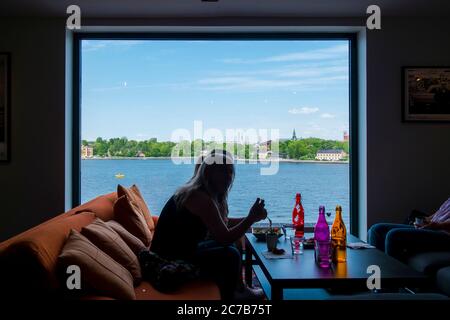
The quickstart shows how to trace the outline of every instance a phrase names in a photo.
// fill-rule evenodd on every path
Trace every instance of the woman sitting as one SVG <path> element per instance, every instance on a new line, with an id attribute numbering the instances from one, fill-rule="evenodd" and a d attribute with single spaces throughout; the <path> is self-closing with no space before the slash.
<path id="1" fill-rule="evenodd" d="M 450 250 L 450 198 L 432 215 L 425 218 L 423 223 L 414 225 L 382 223 L 376 224 L 371 227 L 368 232 L 368 242 L 379 249 L 385 251 L 387 254 L 405 262 L 408 258 L 417 253 L 429 251 L 446 251 Z"/>
<path id="2" fill-rule="evenodd" d="M 238 295 L 237 288 L 242 272 L 240 251 L 232 244 L 242 237 L 252 224 L 267 217 L 264 200 L 257 198 L 246 218 L 236 220 L 237 223 L 228 225 L 226 221 L 228 213 L 227 197 L 235 175 L 234 162 L 231 154 L 222 150 L 213 150 L 198 166 L 193 177 L 168 200 L 161 213 L 155 231 L 150 250 L 166 260 L 182 260 L 197 266 L 202 277 L 213 279 L 218 285 L 223 299 L 235 299 Z M 208 233 L 214 241 L 206 240 Z"/>

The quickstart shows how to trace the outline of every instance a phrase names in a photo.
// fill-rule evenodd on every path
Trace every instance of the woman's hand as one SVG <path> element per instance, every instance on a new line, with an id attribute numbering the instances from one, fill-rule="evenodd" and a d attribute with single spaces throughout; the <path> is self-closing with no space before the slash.
<path id="1" fill-rule="evenodd" d="M 258 222 L 258 221 L 266 219 L 267 215 L 267 212 L 265 208 L 265 204 L 263 199 L 257 198 L 255 202 L 251 208 L 248 217 L 254 222 Z"/>

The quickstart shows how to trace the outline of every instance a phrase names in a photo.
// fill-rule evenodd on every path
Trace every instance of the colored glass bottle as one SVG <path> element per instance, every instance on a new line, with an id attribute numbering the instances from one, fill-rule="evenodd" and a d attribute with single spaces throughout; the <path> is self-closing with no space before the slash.
<path id="1" fill-rule="evenodd" d="M 336 213 L 334 222 L 331 229 L 332 256 L 333 262 L 346 262 L 346 227 L 342 218 L 342 208 L 338 205 L 336 208 Z"/>
<path id="2" fill-rule="evenodd" d="M 325 207 L 320 205 L 319 210 L 319 215 L 318 220 L 315 226 L 314 232 L 315 248 L 315 259 L 317 263 L 318 263 L 320 267 L 326 268 L 330 267 L 330 231 L 325 216 Z"/>
<path id="3" fill-rule="evenodd" d="M 296 197 L 296 201 L 292 214 L 292 219 L 295 230 L 295 237 L 302 238 L 304 237 L 304 209 L 301 202 L 301 194 L 297 192 Z"/>

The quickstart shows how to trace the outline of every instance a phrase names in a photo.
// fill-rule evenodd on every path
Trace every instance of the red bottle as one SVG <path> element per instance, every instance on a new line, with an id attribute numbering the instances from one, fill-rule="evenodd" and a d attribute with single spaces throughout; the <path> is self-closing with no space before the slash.
<path id="1" fill-rule="evenodd" d="M 304 209 L 301 202 L 301 194 L 297 192 L 296 197 L 296 201 L 295 206 L 292 213 L 292 219 L 295 230 L 295 237 L 300 237 L 300 238 L 304 237 Z"/>

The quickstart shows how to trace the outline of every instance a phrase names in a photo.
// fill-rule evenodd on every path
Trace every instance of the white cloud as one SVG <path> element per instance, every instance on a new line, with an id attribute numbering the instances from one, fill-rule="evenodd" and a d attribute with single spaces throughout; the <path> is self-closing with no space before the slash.
<path id="1" fill-rule="evenodd" d="M 89 91 L 94 92 L 107 92 L 112 91 L 131 90 L 138 89 L 159 88 L 167 88 L 172 90 L 187 89 L 193 88 L 189 85 L 191 84 L 183 83 L 161 83 L 147 84 L 131 85 L 130 86 L 128 82 L 123 82 L 115 86 L 105 87 L 97 87 L 89 89 Z"/>
<path id="2" fill-rule="evenodd" d="M 331 47 L 322 49 L 311 50 L 307 51 L 288 54 L 273 56 L 261 60 L 264 62 L 283 62 L 290 61 L 313 60 L 319 60 L 336 58 L 338 56 L 348 53 L 348 45 L 339 45 Z"/>
<path id="3" fill-rule="evenodd" d="M 289 113 L 294 114 L 310 114 L 315 113 L 319 111 L 319 108 L 313 107 L 304 107 L 300 108 L 295 108 L 288 110 Z"/>
<path id="4" fill-rule="evenodd" d="M 240 58 L 225 58 L 227 59 L 218 60 L 224 63 L 236 64 L 241 63 L 245 63 L 245 60 L 244 60 Z"/>
<path id="5" fill-rule="evenodd" d="M 304 51 L 285 54 L 270 56 L 264 58 L 256 59 L 247 59 L 231 58 L 223 59 L 222 62 L 227 63 L 239 64 L 246 63 L 254 63 L 277 62 L 298 61 L 319 60 L 334 59 L 339 58 L 348 54 L 350 48 L 345 44 L 340 45 L 336 45 L 331 47 Z"/>
<path id="6" fill-rule="evenodd" d="M 122 47 L 124 48 L 136 45 L 142 43 L 142 41 L 136 40 L 84 40 L 82 43 L 82 51 L 84 52 L 95 51 L 113 46 L 118 47 Z"/>
<path id="7" fill-rule="evenodd" d="M 222 77 L 218 77 L 202 79 L 197 82 L 200 84 L 208 84 L 206 85 L 213 84 L 231 84 L 240 83 L 251 80 L 251 78 L 247 77 L 230 77 L 224 76 L 226 77 Z"/>
<path id="8" fill-rule="evenodd" d="M 330 113 L 322 113 L 321 116 L 323 118 L 335 118 L 335 115 Z"/>
<path id="9" fill-rule="evenodd" d="M 330 74 L 337 74 L 344 75 L 348 73 L 348 66 L 343 66 L 321 67 L 304 67 L 296 69 L 291 69 L 287 71 L 279 73 L 279 76 L 288 77 L 315 77 Z"/>
<path id="10" fill-rule="evenodd" d="M 266 63 L 257 67 L 247 68 L 243 70 L 221 71 L 195 81 L 189 82 L 193 85 L 200 85 L 198 89 L 213 90 L 243 90 L 247 91 L 257 89 L 266 90 L 271 88 L 276 89 L 282 88 L 297 92 L 307 90 L 314 90 L 328 87 L 331 85 L 336 86 L 346 85 L 349 77 L 348 68 L 348 59 L 345 56 L 341 57 L 334 57 L 333 59 L 313 61 L 305 61 L 290 63 L 283 63 L 268 67 Z M 335 46 L 331 51 L 338 51 Z M 321 49 L 319 53 L 324 51 L 326 49 Z"/>
<path id="11" fill-rule="evenodd" d="M 332 84 L 338 84 L 336 85 L 344 84 L 348 79 L 348 75 L 329 75 L 331 76 L 317 77 L 294 78 L 282 79 L 277 78 L 273 79 L 266 79 L 251 77 L 222 77 L 220 76 L 212 78 L 202 79 L 196 82 L 203 87 L 201 87 L 202 89 L 213 90 L 240 90 L 257 89 L 292 88 L 297 91 L 306 89 L 311 90 L 317 89 Z"/>
<path id="12" fill-rule="evenodd" d="M 208 78 L 214 78 L 214 76 L 233 79 L 234 78 L 244 78 L 249 79 L 267 77 L 275 79 L 296 80 L 309 80 L 320 77 L 341 76 L 348 76 L 348 61 L 345 59 L 341 60 L 330 60 L 318 62 L 295 63 L 279 65 L 275 67 L 271 67 L 261 66 L 260 68 L 254 67 L 253 68 L 240 71 L 235 70 L 231 71 L 221 71 L 220 74 L 213 75 Z"/>

